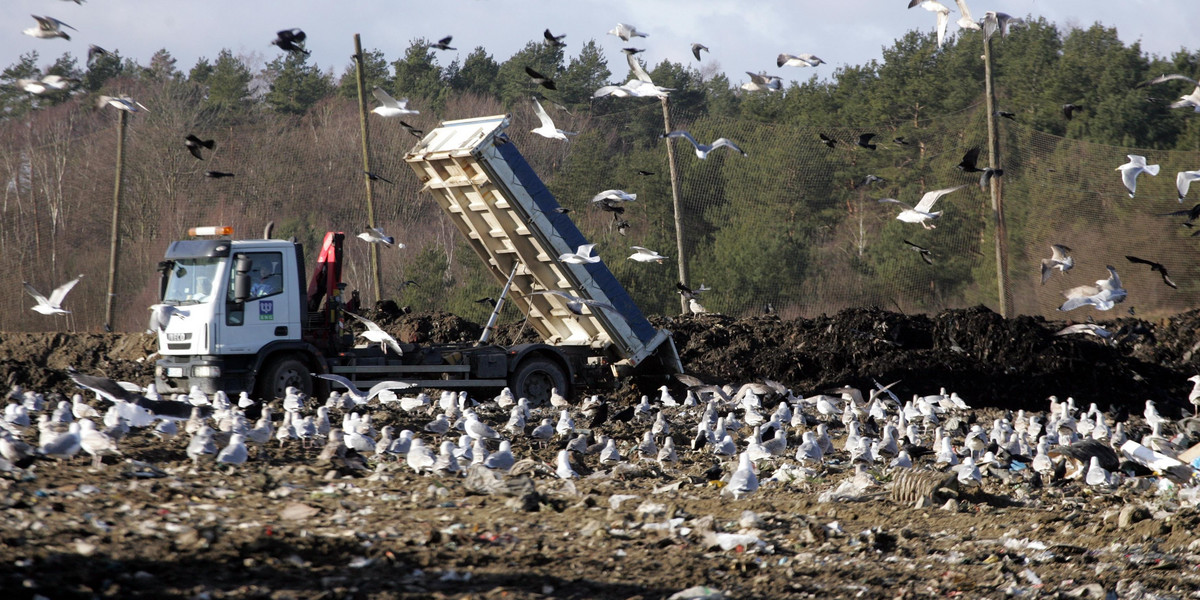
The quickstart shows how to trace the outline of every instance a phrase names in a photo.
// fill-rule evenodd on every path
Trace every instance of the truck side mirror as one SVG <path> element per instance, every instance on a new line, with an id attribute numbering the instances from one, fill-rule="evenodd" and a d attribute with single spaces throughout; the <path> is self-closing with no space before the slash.
<path id="1" fill-rule="evenodd" d="M 251 259 L 244 255 L 237 255 L 234 264 L 235 275 L 234 280 L 234 300 L 238 303 L 244 303 L 250 296 L 251 283 L 249 274 L 253 264 Z"/>
<path id="2" fill-rule="evenodd" d="M 164 297 L 170 276 L 174 269 L 175 261 L 169 260 L 166 260 L 158 262 L 157 270 L 160 276 L 159 281 L 158 300 L 161 302 Z"/>

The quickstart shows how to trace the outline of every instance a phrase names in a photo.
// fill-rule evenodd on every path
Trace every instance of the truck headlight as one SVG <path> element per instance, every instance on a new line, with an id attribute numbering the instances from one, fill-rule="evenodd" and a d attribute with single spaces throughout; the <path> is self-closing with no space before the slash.
<path id="1" fill-rule="evenodd" d="M 192 376 L 198 378 L 215 378 L 220 377 L 221 371 L 219 366 L 208 366 L 202 365 L 200 366 L 196 366 L 192 368 Z"/>
<path id="2" fill-rule="evenodd" d="M 165 370 L 167 377 L 176 378 L 180 378 L 184 376 L 184 367 L 167 367 Z"/>

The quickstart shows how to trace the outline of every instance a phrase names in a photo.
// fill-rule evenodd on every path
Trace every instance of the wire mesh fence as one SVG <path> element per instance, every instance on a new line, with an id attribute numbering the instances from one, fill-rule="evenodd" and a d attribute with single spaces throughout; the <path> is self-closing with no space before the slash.
<path id="1" fill-rule="evenodd" d="M 721 148 L 700 159 L 685 139 L 665 140 L 662 108 L 655 99 L 615 99 L 572 114 L 548 107 L 560 128 L 579 132 L 567 143 L 530 134 L 537 121 L 531 105 L 515 107 L 509 136 L 646 313 L 678 313 L 676 258 L 683 250 L 692 287 L 710 286 L 701 301 L 709 310 L 739 316 L 772 309 L 787 319 L 870 305 L 907 312 L 930 312 L 978 304 L 999 308 L 992 201 L 975 174 L 955 168 L 969 149 L 984 146 L 978 165 L 987 165 L 986 114 L 982 106 L 930 119 L 821 128 L 716 116 L 699 109 L 674 110 L 671 123 L 706 144 L 722 136 L 736 142 L 748 155 Z M 330 99 L 299 120 L 262 117 L 243 125 L 208 125 L 194 112 L 169 108 L 176 97 L 144 98 L 154 112 L 131 115 L 126 137 L 114 330 L 141 331 L 157 290 L 155 267 L 169 243 L 196 225 L 233 225 L 238 237 L 257 237 L 268 222 L 275 223 L 274 236 L 303 241 L 310 261 L 325 230 L 348 233 L 344 279 L 369 301 L 368 246 L 352 237 L 367 225 L 358 116 L 353 102 Z M 1162 216 L 1192 206 L 1177 199 L 1174 173 L 1200 167 L 1200 153 L 1139 150 L 1082 142 L 1041 133 L 1016 121 L 1000 121 L 1000 185 L 1006 222 L 1008 313 L 1076 318 L 1113 316 L 1134 307 L 1141 316 L 1174 313 L 1197 306 L 1195 243 L 1187 216 Z M 101 330 L 104 322 L 115 177 L 116 113 L 68 104 L 0 124 L 0 285 L 15 292 L 25 280 L 44 293 L 81 273 L 85 276 L 64 302 L 71 315 L 54 317 L 31 312 L 32 298 L 20 292 L 0 296 L 0 331 Z M 374 182 L 377 223 L 406 247 L 382 250 L 382 296 L 419 310 L 444 310 L 483 320 L 488 309 L 472 300 L 497 293 L 503 283 L 491 280 L 402 160 L 417 138 L 393 121 L 371 118 L 372 170 L 393 182 Z M 1116 267 L 1130 296 L 1109 314 L 1086 308 L 1058 313 L 1064 290 L 1108 277 L 1105 265 Z M 878 201 L 890 197 L 914 205 L 926 191 L 958 187 L 934 206 L 943 213 L 930 229 L 895 219 L 902 206 Z M 1134 199 L 1126 192 L 1117 169 L 1131 153 L 1162 166 L 1158 176 L 1141 175 Z M 450 101 L 441 118 L 464 118 L 506 112 L 492 100 L 467 97 Z M 1071 248 L 1076 267 L 1042 282 L 1041 263 L 1056 243 Z M 602 209 L 590 198 L 606 188 L 639 194 L 620 215 Z M 681 239 L 677 239 L 666 144 L 674 143 L 681 194 Z M 197 161 L 181 144 L 188 132 L 217 143 Z M 670 257 L 663 264 L 630 262 L 631 246 L 648 247 Z M 1177 290 L 1146 265 L 1128 262 L 1127 254 L 1166 265 Z M 407 122 L 426 131 L 438 124 L 424 114 Z M 205 176 L 215 170 L 232 177 Z"/>

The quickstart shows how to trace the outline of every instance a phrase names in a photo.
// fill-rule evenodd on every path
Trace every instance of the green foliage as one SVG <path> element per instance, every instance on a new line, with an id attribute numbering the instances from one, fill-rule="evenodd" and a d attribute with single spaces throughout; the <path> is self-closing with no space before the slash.
<path id="1" fill-rule="evenodd" d="M 238 116 L 250 107 L 250 94 L 249 85 L 252 79 L 251 71 L 241 60 L 233 56 L 229 49 L 223 49 L 219 54 L 215 64 L 210 68 L 198 64 L 193 70 L 194 74 L 203 76 L 203 82 L 208 88 L 208 95 L 205 105 L 207 109 Z"/>
<path id="2" fill-rule="evenodd" d="M 402 58 L 393 63 L 394 77 L 390 92 L 396 98 L 420 99 L 419 104 L 428 104 L 436 109 L 441 106 L 445 99 L 446 88 L 442 80 L 442 70 L 434 61 L 435 55 L 430 46 L 430 42 L 422 38 L 413 41 Z"/>
<path id="3" fill-rule="evenodd" d="M 497 76 L 500 65 L 480 46 L 474 49 L 466 58 L 459 68 L 456 63 L 453 75 L 448 78 L 450 86 L 457 92 L 468 92 L 483 96 L 497 96 Z"/>
<path id="4" fill-rule="evenodd" d="M 292 52 L 283 57 L 279 57 L 269 63 L 265 69 L 268 78 L 271 82 L 269 90 L 264 97 L 265 103 L 278 113 L 297 115 L 301 115 L 333 91 L 333 84 L 329 75 L 322 73 L 318 67 L 307 64 L 308 55 L 296 52 Z"/>
<path id="5" fill-rule="evenodd" d="M 108 81 L 123 74 L 125 66 L 118 50 L 111 50 L 106 54 L 97 56 L 92 60 L 82 78 L 82 88 L 89 92 L 97 92 Z"/>
<path id="6" fill-rule="evenodd" d="M 376 87 L 387 89 L 391 78 L 390 67 L 383 52 L 379 50 L 370 50 L 363 53 L 364 57 L 362 70 L 364 75 L 364 93 L 369 106 L 373 101 L 370 95 L 372 90 Z M 352 60 L 339 80 L 337 92 L 338 96 L 354 100 L 358 100 L 357 79 L 358 66 L 356 60 Z"/>

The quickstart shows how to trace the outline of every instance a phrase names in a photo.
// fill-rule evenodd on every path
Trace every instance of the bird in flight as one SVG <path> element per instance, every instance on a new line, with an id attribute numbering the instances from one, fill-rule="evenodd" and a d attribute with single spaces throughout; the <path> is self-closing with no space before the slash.
<path id="1" fill-rule="evenodd" d="M 1150 266 L 1151 270 L 1160 274 L 1164 283 L 1170 287 L 1176 289 L 1179 287 L 1170 278 L 1167 269 L 1161 264 L 1156 262 L 1127 255 L 1126 257 L 1131 263 L 1140 264 L 1144 264 Z"/>
<path id="2" fill-rule="evenodd" d="M 41 94 L 51 90 L 61 90 L 65 89 L 73 83 L 77 83 L 79 81 L 74 79 L 55 74 L 50 74 L 38 79 L 17 79 L 16 85 L 23 90 L 29 93 L 36 94 Z"/>
<path id="3" fill-rule="evenodd" d="M 419 111 L 406 108 L 409 100 L 405 98 L 397 100 L 380 87 L 377 86 L 372 89 L 372 95 L 382 104 L 372 110 L 372 112 L 386 118 L 408 115 L 418 115 Z"/>
<path id="4" fill-rule="evenodd" d="M 1081 286 L 1067 290 L 1064 294 L 1068 300 L 1057 310 L 1068 311 L 1086 305 L 1091 305 L 1100 310 L 1105 311 L 1109 310 L 1126 299 L 1127 293 L 1122 286 L 1115 268 L 1110 265 L 1105 267 L 1111 276 L 1107 279 L 1096 281 L 1096 286 Z"/>
<path id="5" fill-rule="evenodd" d="M 628 41 L 633 37 L 647 37 L 649 34 L 637 31 L 635 27 L 622 23 L 618 23 L 613 29 L 607 32 L 608 34 L 617 36 L 624 41 Z"/>
<path id="6" fill-rule="evenodd" d="M 980 151 L 980 147 L 973 147 L 964 156 L 960 162 L 956 167 L 966 173 L 973 173 L 982 172 L 982 170 L 977 167 L 977 162 Z"/>
<path id="7" fill-rule="evenodd" d="M 1059 244 L 1052 244 L 1052 256 L 1047 259 L 1042 259 L 1041 264 L 1041 281 L 1043 285 L 1049 278 L 1054 268 L 1057 268 L 1064 273 L 1074 267 L 1074 259 L 1068 253 L 1072 251 L 1069 247 Z"/>
<path id="8" fill-rule="evenodd" d="M 559 257 L 560 261 L 571 264 L 592 264 L 601 262 L 601 258 L 593 254 L 595 244 L 584 244 L 579 246 L 575 252 L 562 253 Z"/>
<path id="9" fill-rule="evenodd" d="M 455 50 L 457 49 L 449 46 L 451 42 L 453 36 L 447 36 L 442 38 L 437 42 L 431 45 L 431 47 L 441 50 Z"/>
<path id="10" fill-rule="evenodd" d="M 1191 181 L 1200 180 L 1200 169 L 1193 171 L 1184 171 L 1178 172 L 1176 182 L 1178 194 L 1178 200 L 1181 204 L 1188 192 Z"/>
<path id="11" fill-rule="evenodd" d="M 861 134 L 856 142 L 856 145 L 872 150 L 876 149 L 876 144 L 870 143 L 870 140 L 877 135 L 873 133 L 865 133 Z"/>
<path id="12" fill-rule="evenodd" d="M 878 202 L 896 203 L 906 208 L 895 217 L 903 222 L 918 223 L 928 230 L 936 227 L 928 222 L 941 217 L 943 211 L 930 212 L 933 206 L 941 197 L 965 187 L 964 185 L 936 190 L 925 193 L 916 206 L 912 206 L 898 200 L 890 198 L 883 198 Z"/>
<path id="13" fill-rule="evenodd" d="M 701 159 L 705 159 L 709 153 L 718 148 L 724 147 L 728 147 L 744 156 L 748 156 L 748 154 L 739 148 L 735 143 L 728 139 L 723 137 L 716 140 L 709 144 L 701 144 L 696 141 L 690 133 L 685 130 L 677 130 L 661 136 L 667 138 L 671 138 L 682 137 L 686 139 L 694 146 L 696 155 Z"/>
<path id="14" fill-rule="evenodd" d="M 106 49 L 94 44 L 90 44 L 88 51 L 86 64 L 91 65 L 97 56 L 108 56 L 110 54 Z"/>
<path id="15" fill-rule="evenodd" d="M 394 237 L 386 235 L 381 227 L 368 227 L 362 232 L 356 235 L 357 237 L 369 243 L 381 243 L 386 246 L 391 247 L 395 242 Z M 406 245 L 402 244 L 396 244 L 398 248 L 404 248 Z"/>
<path id="16" fill-rule="evenodd" d="M 752 92 L 761 91 L 777 91 L 781 89 L 782 81 L 780 77 L 759 73 L 746 72 L 750 77 L 751 80 L 741 85 L 741 89 Z"/>
<path id="17" fill-rule="evenodd" d="M 608 189 L 597 194 L 592 198 L 591 202 L 618 203 L 633 201 L 637 199 L 637 193 L 628 193 L 622 190 L 614 189 Z"/>
<path id="18" fill-rule="evenodd" d="M 535 108 L 535 112 L 540 121 L 539 127 L 532 129 L 531 132 L 542 136 L 551 139 L 567 140 L 569 135 L 576 135 L 576 132 L 568 132 L 557 128 L 549 115 L 541 105 L 537 98 L 533 98 Z"/>
<path id="19" fill-rule="evenodd" d="M 349 311 L 342 311 L 360 322 L 368 328 L 358 335 L 372 342 L 380 344 L 382 350 L 386 353 L 386 349 L 390 348 L 399 355 L 403 355 L 403 351 L 397 340 L 392 336 L 382 329 L 379 325 L 372 321 Z"/>
<path id="20" fill-rule="evenodd" d="M 1147 173 L 1152 176 L 1156 176 L 1160 168 L 1159 164 L 1147 165 L 1145 157 L 1138 155 L 1127 155 L 1129 162 L 1120 166 L 1115 169 L 1121 171 L 1122 180 L 1129 194 L 1129 198 L 1134 198 L 1136 190 L 1136 185 L 1137 177 L 1143 172 Z"/>
<path id="21" fill-rule="evenodd" d="M 305 32 L 299 28 L 294 28 L 277 31 L 277 38 L 270 43 L 285 51 L 293 53 L 298 53 L 306 55 L 311 54 L 302 45 L 306 38 Z"/>
<path id="22" fill-rule="evenodd" d="M 797 55 L 782 53 L 777 56 L 777 67 L 787 66 L 800 67 L 815 67 L 826 62 L 813 54 L 805 53 Z"/>
<path id="23" fill-rule="evenodd" d="M 700 51 L 709 51 L 708 47 L 698 43 L 691 43 L 691 50 L 697 61 L 701 61 Z"/>
<path id="24" fill-rule="evenodd" d="M 911 242 L 907 240 L 903 240 L 903 242 L 915 251 L 919 253 L 923 261 L 930 265 L 933 265 L 932 252 L 928 249 Z"/>
<path id="25" fill-rule="evenodd" d="M 74 30 L 78 31 L 73 27 L 55 18 L 47 16 L 30 15 L 37 21 L 38 26 L 25 29 L 23 33 L 30 36 L 42 39 L 50 39 L 60 37 L 69 41 L 71 37 L 65 32 L 61 30 L 62 26 Z"/>
<path id="26" fill-rule="evenodd" d="M 657 252 L 640 246 L 630 246 L 636 252 L 628 258 L 637 262 L 648 263 L 650 262 L 663 263 L 667 257 L 661 255 Z"/>
<path id="27" fill-rule="evenodd" d="M 210 150 L 215 148 L 215 140 L 202 140 L 193 134 L 188 134 L 185 138 L 185 145 L 190 153 L 197 159 L 202 160 L 201 148 L 206 148 Z"/>
<path id="28" fill-rule="evenodd" d="M 535 83 L 549 90 L 556 90 L 557 88 L 554 80 L 542 74 L 528 66 L 524 68 L 526 73 L 531 79 Z"/>
<path id="29" fill-rule="evenodd" d="M 37 301 L 36 305 L 31 308 L 36 312 L 46 315 L 69 314 L 70 311 L 63 309 L 61 305 L 67 295 L 75 285 L 79 282 L 83 275 L 81 274 L 74 279 L 67 282 L 54 289 L 51 293 L 49 298 L 45 297 L 27 282 L 23 282 L 24 289 Z"/>
<path id="30" fill-rule="evenodd" d="M 1071 120 L 1076 112 L 1083 110 L 1083 105 L 1079 105 L 1072 103 L 1067 103 L 1062 106 L 1063 113 L 1066 120 Z"/>
<path id="31" fill-rule="evenodd" d="M 368 171 L 364 170 L 363 173 L 367 176 L 369 180 L 374 181 L 382 181 L 390 184 L 394 184 L 393 181 L 381 175 Z"/>
<path id="32" fill-rule="evenodd" d="M 107 105 L 121 110 L 133 113 L 143 111 L 149 112 L 145 106 L 138 102 L 127 96 L 118 97 L 102 95 L 97 98 L 97 106 L 102 107 Z"/>
<path id="33" fill-rule="evenodd" d="M 424 136 L 424 131 L 420 129 L 416 128 L 402 120 L 398 120 L 401 127 L 407 131 L 415 137 L 420 138 Z"/>
<path id="34" fill-rule="evenodd" d="M 938 47 L 943 47 L 944 40 L 949 18 L 950 9 L 936 0 L 911 0 L 908 6 L 909 9 L 918 6 L 936 14 L 936 23 Z"/>
<path id="35" fill-rule="evenodd" d="M 830 137 L 823 133 L 819 133 L 819 138 L 822 143 L 831 149 L 835 147 L 837 143 L 836 139 Z"/>
<path id="36" fill-rule="evenodd" d="M 551 295 L 559 297 L 566 300 L 566 308 L 575 315 L 583 315 L 583 307 L 596 308 L 602 308 L 616 312 L 618 310 L 611 304 L 606 302 L 583 298 L 558 290 L 541 290 L 539 291 L 528 292 L 527 296 L 542 295 Z"/>
<path id="37" fill-rule="evenodd" d="M 566 43 L 561 40 L 566 37 L 566 34 L 556 36 L 552 34 L 548 27 L 544 32 L 544 37 L 545 43 L 553 47 L 565 47 Z"/>
<path id="38" fill-rule="evenodd" d="M 235 176 L 235 173 L 212 170 L 204 172 L 206 177 L 215 179 L 230 178 Z"/>

